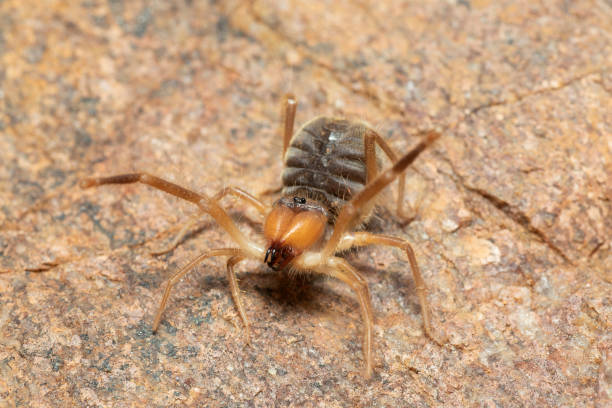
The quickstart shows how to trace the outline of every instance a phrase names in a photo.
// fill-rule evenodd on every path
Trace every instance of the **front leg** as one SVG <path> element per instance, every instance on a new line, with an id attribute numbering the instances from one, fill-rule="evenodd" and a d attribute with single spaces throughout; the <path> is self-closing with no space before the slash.
<path id="1" fill-rule="evenodd" d="M 262 215 L 266 215 L 269 211 L 270 207 L 249 193 L 237 187 L 230 186 L 222 189 L 212 198 L 220 202 L 225 196 L 230 195 L 242 200 L 253 207 Z M 170 244 L 163 248 L 151 252 L 152 255 L 162 255 L 175 249 L 187 234 L 191 228 L 195 226 L 202 216 L 202 212 L 198 212 L 190 217 L 188 221 L 177 234 Z"/>
<path id="2" fill-rule="evenodd" d="M 218 193 L 213 196 L 219 202 L 224 196 L 230 195 L 242 200 L 256 209 L 260 214 L 265 216 L 270 211 L 270 207 L 254 196 L 242 189 L 238 187 L 231 186 L 222 189 Z"/>
<path id="3" fill-rule="evenodd" d="M 365 377 L 370 378 L 373 370 L 372 347 L 373 327 L 374 321 L 370 295 L 368 285 L 364 277 L 345 260 L 338 257 L 333 257 L 328 261 L 326 266 L 318 269 L 320 273 L 337 278 L 347 284 L 354 290 L 358 297 L 364 326 L 363 331 L 363 351 L 365 363 Z"/>
<path id="4" fill-rule="evenodd" d="M 446 338 L 441 339 L 433 332 L 430 321 L 430 311 L 429 304 L 427 300 L 427 287 L 419 269 L 414 251 L 407 240 L 397 237 L 379 234 L 374 234 L 366 232 L 356 232 L 351 234 L 346 234 L 338 246 L 338 251 L 345 250 L 354 247 L 370 245 L 381 245 L 397 247 L 405 251 L 409 261 L 413 275 L 416 289 L 420 304 L 425 334 L 436 343 L 441 346 L 447 342 Z"/>
<path id="5" fill-rule="evenodd" d="M 215 220 L 246 253 L 251 257 L 257 259 L 263 258 L 264 248 L 248 239 L 238 228 L 235 223 L 223 208 L 219 204 L 217 199 L 184 188 L 178 185 L 155 176 L 150 175 L 146 173 L 131 173 L 107 177 L 91 178 L 83 180 L 80 184 L 81 188 L 86 188 L 108 184 L 118 184 L 143 183 L 193 203 L 203 212 L 212 216 Z"/>
<path id="6" fill-rule="evenodd" d="M 185 266 L 173 274 L 171 278 L 168 281 L 161 301 L 153 323 L 152 331 L 155 333 L 159 326 L 163 312 L 170 294 L 171 290 L 182 277 L 201 262 L 209 257 L 218 256 L 231 256 L 230 260 L 238 257 L 243 257 L 246 255 L 240 249 L 234 248 L 221 248 L 207 251 L 192 260 Z"/>
<path id="7" fill-rule="evenodd" d="M 247 344 L 250 344 L 250 327 L 243 304 L 241 299 L 240 290 L 238 285 L 238 281 L 235 274 L 234 270 L 234 266 L 238 263 L 245 259 L 243 256 L 234 256 L 229 258 L 227 262 L 227 274 L 230 285 L 231 294 L 234 301 L 236 307 L 245 327 L 246 341 Z"/>

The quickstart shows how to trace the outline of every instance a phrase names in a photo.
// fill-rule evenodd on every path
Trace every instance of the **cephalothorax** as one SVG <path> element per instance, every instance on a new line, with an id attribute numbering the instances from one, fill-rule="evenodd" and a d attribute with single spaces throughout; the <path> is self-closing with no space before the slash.
<path id="1" fill-rule="evenodd" d="M 175 184 L 145 173 L 136 173 L 85 179 L 80 185 L 85 188 L 107 184 L 143 183 L 191 202 L 199 207 L 198 218 L 204 213 L 211 215 L 239 247 L 207 250 L 174 274 L 168 282 L 153 324 L 153 331 L 157 330 L 171 289 L 188 271 L 206 258 L 217 256 L 227 256 L 227 274 L 233 299 L 244 324 L 248 342 L 250 336 L 248 320 L 241 299 L 234 268 L 237 263 L 248 258 L 256 259 L 265 263 L 274 270 L 295 270 L 307 273 L 331 276 L 348 284 L 357 294 L 364 323 L 363 345 L 366 378 L 372 375 L 372 350 L 373 316 L 368 285 L 360 273 L 338 254 L 354 247 L 376 244 L 397 247 L 405 251 L 412 270 L 421 306 L 425 332 L 431 338 L 435 340 L 431 329 L 425 284 L 420 273 L 413 250 L 408 242 L 401 238 L 357 230 L 371 214 L 378 194 L 396 178 L 400 179 L 397 210 L 401 217 L 405 178 L 402 173 L 440 134 L 430 131 L 417 146 L 399 159 L 385 141 L 366 124 L 336 118 L 318 117 L 305 124 L 294 134 L 293 129 L 297 103 L 291 95 L 285 101 L 284 136 L 283 155 L 285 167 L 283 172 L 281 197 L 270 206 L 238 187 L 228 187 L 211 196 L 186 189 Z M 242 233 L 220 204 L 220 200 L 228 194 L 243 200 L 265 216 L 263 230 L 264 242 L 255 242 Z M 173 249 L 197 219 L 193 218 L 180 232 L 169 247 L 156 253 L 164 253 Z M 381 149 L 394 163 L 392 167 L 382 173 L 377 153 Z"/>

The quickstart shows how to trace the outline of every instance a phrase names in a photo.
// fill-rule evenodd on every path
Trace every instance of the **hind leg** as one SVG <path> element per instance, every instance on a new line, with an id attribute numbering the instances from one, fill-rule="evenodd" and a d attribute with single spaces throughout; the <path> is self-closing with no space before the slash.
<path id="1" fill-rule="evenodd" d="M 364 144 L 365 158 L 367 173 L 367 182 L 374 180 L 378 173 L 378 168 L 376 160 L 376 145 L 380 146 L 389 159 L 393 162 L 397 161 L 397 155 L 388 143 L 377 133 L 369 128 L 364 137 Z M 414 215 L 408 215 L 404 210 L 403 206 L 405 191 L 405 186 L 406 178 L 404 173 L 401 173 L 398 177 L 398 192 L 396 206 L 396 212 L 398 216 L 404 220 L 404 224 L 407 224 L 414 219 Z"/>

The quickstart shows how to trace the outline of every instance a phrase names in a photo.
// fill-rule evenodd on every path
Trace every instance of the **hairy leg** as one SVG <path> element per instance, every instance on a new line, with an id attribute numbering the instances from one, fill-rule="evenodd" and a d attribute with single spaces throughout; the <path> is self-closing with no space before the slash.
<path id="1" fill-rule="evenodd" d="M 225 255 L 235 257 L 246 256 L 242 250 L 235 248 L 221 248 L 207 251 L 192 260 L 185 266 L 176 272 L 168 281 L 153 324 L 153 332 L 156 332 L 160 323 L 162 314 L 164 310 L 172 288 L 185 274 L 198 264 L 207 258 L 215 256 L 223 256 Z"/>
<path id="2" fill-rule="evenodd" d="M 386 235 L 374 234 L 366 232 L 356 232 L 344 236 L 337 249 L 340 251 L 359 246 L 374 245 L 383 245 L 396 247 L 405 251 L 410 264 L 421 309 L 425 334 L 439 345 L 446 343 L 448 339 L 440 339 L 434 333 L 431 326 L 430 311 L 429 304 L 427 300 L 427 287 L 419 269 L 415 255 L 412 247 L 407 240 L 401 238 Z"/>
<path id="3" fill-rule="evenodd" d="M 368 129 L 364 139 L 365 143 L 365 153 L 367 173 L 368 174 L 367 181 L 369 184 L 377 174 L 377 168 L 375 148 L 375 144 L 378 144 L 383 151 L 391 161 L 395 163 L 397 160 L 397 155 L 388 143 L 378 133 L 371 129 Z M 406 178 L 403 172 L 398 177 L 398 186 L 397 207 L 396 211 L 399 217 L 410 222 L 414 217 L 409 216 L 404 213 L 403 204 L 405 192 L 405 184 Z"/>
<path id="4" fill-rule="evenodd" d="M 289 94 L 285 96 L 284 103 L 283 133 L 283 161 L 286 152 L 289 146 L 290 141 L 293 135 L 293 131 L 297 107 L 297 99 L 293 95 Z"/>
<path id="5" fill-rule="evenodd" d="M 238 285 L 238 281 L 235 274 L 234 270 L 234 266 L 238 263 L 245 259 L 241 256 L 234 256 L 229 258 L 227 262 L 227 274 L 230 285 L 231 294 L 239 314 L 243 323 L 245 327 L 246 339 L 247 344 L 250 344 L 250 328 L 249 324 L 244 307 L 241 300 L 240 290 Z"/>
<path id="6" fill-rule="evenodd" d="M 377 133 L 370 129 L 368 129 L 364 136 L 364 153 L 366 169 L 366 184 L 374 180 L 378 174 L 378 164 L 376 158 L 376 139 Z"/>
<path id="7" fill-rule="evenodd" d="M 201 211 L 212 216 L 215 220 L 231 237 L 240 247 L 252 257 L 258 259 L 263 257 L 264 251 L 263 247 L 249 240 L 238 228 L 226 211 L 221 207 L 216 199 L 184 188 L 178 185 L 155 176 L 150 175 L 146 173 L 131 173 L 107 177 L 91 178 L 82 180 L 80 184 L 82 188 L 86 188 L 108 184 L 122 184 L 141 183 L 149 185 L 155 188 L 191 202 L 198 206 Z"/>
<path id="8" fill-rule="evenodd" d="M 365 378 L 371 377 L 373 369 L 372 348 L 373 326 L 374 322 L 370 296 L 369 289 L 366 281 L 361 274 L 342 258 L 334 257 L 328 261 L 326 266 L 317 269 L 320 273 L 337 278 L 351 287 L 358 297 L 364 326 L 363 339 L 363 349 L 365 365 Z"/>
<path id="9" fill-rule="evenodd" d="M 282 127 L 283 133 L 283 148 L 281 160 L 284 164 L 285 155 L 293 135 L 296 112 L 298 103 L 296 98 L 291 94 L 286 94 L 283 100 L 283 123 Z M 267 196 L 279 193 L 283 187 L 281 183 L 281 185 L 267 189 L 258 194 L 261 196 Z"/>
<path id="10" fill-rule="evenodd" d="M 225 196 L 229 195 L 233 196 L 244 201 L 248 204 L 256 209 L 260 214 L 265 216 L 270 211 L 270 207 L 254 196 L 242 189 L 234 186 L 230 186 L 222 189 L 216 194 L 212 197 L 216 200 L 221 201 Z"/>
<path id="11" fill-rule="evenodd" d="M 230 195 L 242 200 L 253 207 L 262 215 L 266 215 L 269 211 L 269 207 L 251 194 L 237 187 L 230 186 L 223 189 L 213 196 L 214 200 L 221 201 L 225 196 Z M 169 245 L 163 248 L 151 252 L 152 255 L 161 255 L 169 252 L 176 248 L 191 228 L 197 224 L 198 220 L 202 217 L 202 213 L 200 212 L 192 216 L 182 228 Z"/>

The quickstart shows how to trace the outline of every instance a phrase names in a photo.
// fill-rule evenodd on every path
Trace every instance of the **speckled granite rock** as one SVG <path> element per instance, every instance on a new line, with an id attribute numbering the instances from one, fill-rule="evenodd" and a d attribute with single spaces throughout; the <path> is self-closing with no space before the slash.
<path id="1" fill-rule="evenodd" d="M 435 407 L 610 406 L 612 395 L 612 210 L 612 5 L 605 1 L 494 2 L 490 1 L 384 2 L 123 2 L 4 1 L 0 3 L 0 274 L 0 406 L 176 406 Z M 405 229 L 390 210 L 380 209 L 380 229 L 412 241 L 427 284 L 435 326 L 450 337 L 443 348 L 423 336 L 420 310 L 408 266 L 400 252 L 376 247 L 351 255 L 351 261 L 368 276 L 375 310 L 375 377 L 369 381 L 362 379 L 361 324 L 356 298 L 345 286 L 332 280 L 292 281 L 275 275 L 256 262 L 240 264 L 239 277 L 253 331 L 251 347 L 247 345 L 229 293 L 222 260 L 211 260 L 187 276 L 174 290 L 157 335 L 150 331 L 165 279 L 205 248 L 228 245 L 228 238 L 205 219 L 172 254 L 154 258 L 148 252 L 167 243 L 194 209 L 141 185 L 82 190 L 76 185 L 83 176 L 143 170 L 208 193 L 233 184 L 257 193 L 276 186 L 280 172 L 279 101 L 288 90 L 299 96 L 298 124 L 322 113 L 368 120 L 401 152 L 413 145 L 420 130 L 438 128 L 445 135 L 408 170 L 409 191 L 406 198 L 419 216 Z M 257 232 L 258 215 L 228 200 L 245 231 Z"/>

